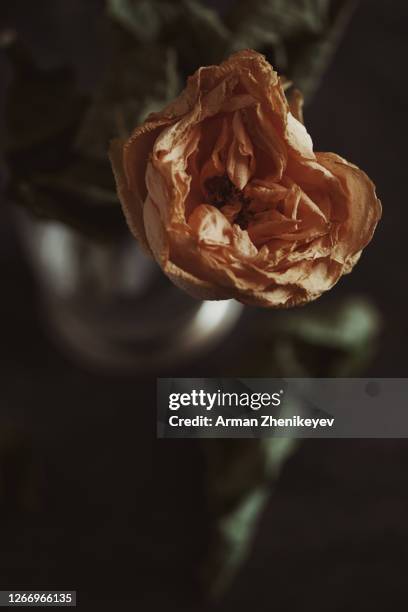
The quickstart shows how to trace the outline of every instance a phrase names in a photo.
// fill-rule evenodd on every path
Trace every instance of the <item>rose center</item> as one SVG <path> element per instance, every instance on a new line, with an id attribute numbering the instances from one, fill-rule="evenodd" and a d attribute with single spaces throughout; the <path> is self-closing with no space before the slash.
<path id="1" fill-rule="evenodd" d="M 234 205 L 238 208 L 234 217 L 234 223 L 238 224 L 243 229 L 247 229 L 250 216 L 250 212 L 247 208 L 252 200 L 244 195 L 243 191 L 237 188 L 232 182 L 226 174 L 210 177 L 204 182 L 204 186 L 209 203 L 222 211 L 222 207 L 228 204 Z"/>

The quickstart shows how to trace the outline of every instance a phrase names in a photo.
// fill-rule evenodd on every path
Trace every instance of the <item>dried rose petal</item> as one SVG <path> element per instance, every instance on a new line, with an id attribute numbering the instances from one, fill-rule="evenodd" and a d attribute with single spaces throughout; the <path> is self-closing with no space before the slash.
<path id="1" fill-rule="evenodd" d="M 155 258 L 163 270 L 175 284 L 197 298 L 206 299 L 235 298 L 245 303 L 271 307 L 287 307 L 312 301 L 332 287 L 343 274 L 350 272 L 365 246 L 369 243 L 381 214 L 381 207 L 372 182 L 360 169 L 333 153 L 314 153 L 311 139 L 301 121 L 302 100 L 298 92 L 287 103 L 280 79 L 262 55 L 249 49 L 235 54 L 220 65 L 200 68 L 189 80 L 186 88 L 179 97 L 161 112 L 151 114 L 127 141 L 114 141 L 111 148 L 111 159 L 120 200 L 130 228 L 137 239 Z"/>

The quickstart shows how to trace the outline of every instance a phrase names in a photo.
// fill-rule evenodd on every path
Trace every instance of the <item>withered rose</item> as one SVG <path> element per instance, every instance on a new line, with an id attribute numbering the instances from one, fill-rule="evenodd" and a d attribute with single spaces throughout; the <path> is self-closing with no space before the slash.
<path id="1" fill-rule="evenodd" d="M 110 150 L 119 196 L 129 225 L 134 235 L 155 258 L 163 270 L 174 283 L 196 297 L 206 299 L 234 298 L 245 303 L 271 307 L 293 306 L 311 301 L 333 286 L 343 274 L 350 272 L 371 238 L 381 214 L 381 206 L 372 183 L 365 173 L 334 153 L 314 153 L 311 139 L 299 118 L 299 100 L 290 108 L 278 76 L 262 55 L 249 49 L 233 55 L 219 66 L 201 67 L 189 80 L 186 88 L 177 99 L 161 112 L 151 114 L 127 141 L 115 141 Z"/>

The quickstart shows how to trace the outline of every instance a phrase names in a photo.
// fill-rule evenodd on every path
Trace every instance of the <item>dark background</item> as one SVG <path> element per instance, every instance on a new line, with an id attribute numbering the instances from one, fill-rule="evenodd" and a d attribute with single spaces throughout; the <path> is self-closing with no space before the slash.
<path id="1" fill-rule="evenodd" d="M 127 609 L 208 610 L 212 607 L 189 602 L 191 563 L 205 543 L 205 528 L 199 541 L 192 535 L 200 526 L 204 509 L 200 485 L 203 466 L 193 441 L 155 441 L 154 378 L 103 377 L 81 370 L 64 358 L 47 338 L 37 304 L 35 286 L 4 203 L 0 211 L 0 361 L 1 365 L 0 444 L 4 437 L 2 490 L 4 500 L 0 512 L 0 589 L 77 588 L 82 609 Z M 256 606 L 256 610 L 401 610 L 406 603 L 408 479 L 408 446 L 405 440 L 318 440 L 304 442 L 287 465 L 261 522 L 252 555 L 232 589 L 218 609 L 236 611 Z M 378 353 L 367 374 L 384 377 L 406 377 L 407 303 L 406 280 L 406 230 L 408 219 L 405 190 L 407 170 L 405 130 L 407 95 L 405 62 L 408 7 L 404 0 L 362 0 L 313 101 L 306 111 L 306 122 L 317 150 L 335 151 L 363 168 L 376 183 L 385 213 L 376 234 L 353 274 L 345 278 L 323 301 L 357 293 L 370 297 L 382 313 L 383 327 Z M 64 51 L 64 27 L 56 34 L 36 13 L 36 3 L 14 2 L 13 13 L 46 57 Z M 193 373 L 210 372 L 208 362 L 190 365 Z M 82 35 L 79 31 L 75 44 L 79 53 Z M 84 57 L 84 76 L 91 58 Z M 76 3 L 65 2 L 68 14 Z"/>

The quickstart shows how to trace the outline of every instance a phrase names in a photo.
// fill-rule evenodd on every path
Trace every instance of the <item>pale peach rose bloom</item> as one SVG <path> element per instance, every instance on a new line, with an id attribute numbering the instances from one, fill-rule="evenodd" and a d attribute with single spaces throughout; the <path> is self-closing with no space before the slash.
<path id="1" fill-rule="evenodd" d="M 219 66 L 201 67 L 189 80 L 186 88 L 179 97 L 161 112 L 151 114 L 127 141 L 113 141 L 111 155 L 119 197 L 131 231 L 174 283 L 195 297 L 205 299 L 235 298 L 244 303 L 270 307 L 287 307 L 310 302 L 332 287 L 343 274 L 350 272 L 371 238 L 381 214 L 381 206 L 372 183 L 365 173 L 334 153 L 314 153 L 311 138 L 299 119 L 301 106 L 299 97 L 289 107 L 279 78 L 263 56 L 252 50 L 245 50 L 234 54 Z"/>

